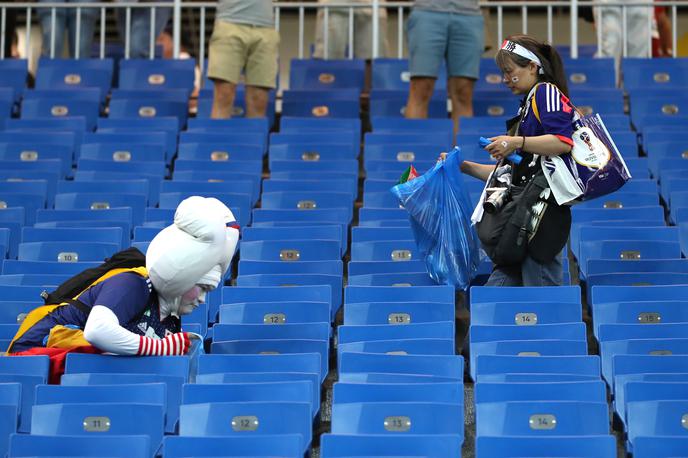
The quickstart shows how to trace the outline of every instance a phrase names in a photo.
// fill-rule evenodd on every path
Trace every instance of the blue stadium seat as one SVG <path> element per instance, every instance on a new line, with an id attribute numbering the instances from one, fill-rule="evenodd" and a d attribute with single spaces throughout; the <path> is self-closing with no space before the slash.
<path id="1" fill-rule="evenodd" d="M 242 402 L 289 402 L 308 403 L 314 417 L 321 406 L 312 404 L 314 386 L 310 381 L 300 380 L 289 381 L 264 382 L 251 384 L 245 383 L 213 384 L 186 384 L 183 388 L 183 405 L 217 402 L 225 402 L 229 403 Z"/>
<path id="2" fill-rule="evenodd" d="M 190 360 L 188 356 L 181 356 L 149 357 L 145 358 L 99 355 L 82 354 L 72 354 L 67 355 L 65 374 L 98 373 L 152 374 L 182 377 L 184 381 L 188 381 Z"/>
<path id="3" fill-rule="evenodd" d="M 429 276 L 427 272 L 423 271 L 421 272 L 382 273 L 351 276 L 348 277 L 348 285 L 353 286 L 400 286 L 404 287 L 413 286 L 434 286 L 439 284 Z"/>
<path id="4" fill-rule="evenodd" d="M 659 382 L 631 381 L 623 385 L 623 389 L 617 391 L 614 406 L 621 420 L 626 424 L 626 409 L 627 403 L 634 402 L 654 401 L 663 400 L 677 400 L 679 401 L 688 400 L 688 383 L 682 382 L 663 381 Z"/>
<path id="5" fill-rule="evenodd" d="M 0 292 L 2 295 L 3 301 L 20 301 L 33 302 L 37 301 L 40 296 L 41 291 L 40 287 L 30 286 L 20 286 L 16 287 L 0 287 Z"/>
<path id="6" fill-rule="evenodd" d="M 225 355 L 200 355 L 198 361 L 198 376 L 206 376 L 211 374 L 220 375 L 219 379 L 207 379 L 208 382 L 213 381 L 219 383 L 224 379 L 222 374 L 267 373 L 288 373 L 317 374 L 317 380 L 320 381 L 321 363 L 319 354 L 315 353 L 305 354 L 284 354 L 276 355 L 272 354 L 256 355 L 237 354 Z"/>
<path id="7" fill-rule="evenodd" d="M 275 222 L 298 222 L 302 225 L 308 225 L 315 222 L 326 222 L 330 224 L 349 224 L 349 209 L 342 209 L 336 208 L 334 209 L 316 209 L 307 211 L 297 210 L 254 209 L 252 219 L 253 223 Z"/>
<path id="8" fill-rule="evenodd" d="M 631 301 L 595 303 L 592 308 L 593 326 L 593 330 L 596 337 L 599 333 L 599 326 L 605 324 L 614 324 L 663 323 L 677 323 L 688 322 L 688 312 L 686 308 L 688 305 L 685 301 L 661 301 L 641 301 L 635 302 Z"/>
<path id="9" fill-rule="evenodd" d="M 365 156 L 366 160 L 385 160 L 401 163 L 398 165 L 409 165 L 415 161 L 432 161 L 436 160 L 441 152 L 446 151 L 446 147 L 439 144 L 431 143 L 410 144 L 373 144 L 365 146 Z"/>
<path id="10" fill-rule="evenodd" d="M 101 261 L 115 253 L 121 249 L 119 243 L 115 243 L 84 241 L 77 242 L 71 241 L 45 241 L 41 242 L 28 242 L 19 244 L 18 255 L 18 260 L 39 261 L 75 262 L 84 261 Z"/>
<path id="11" fill-rule="evenodd" d="M 302 301 L 325 302 L 331 305 L 331 299 L 332 295 L 331 288 L 327 285 L 301 287 L 300 286 L 286 287 L 225 287 L 221 289 L 222 299 L 221 304 L 253 302 L 282 301 Z M 220 307 L 211 305 L 209 313 L 211 322 L 215 322 Z"/>
<path id="12" fill-rule="evenodd" d="M 68 138 L 73 138 L 72 142 L 75 147 L 79 146 L 87 129 L 87 123 L 85 117 L 42 117 L 44 118 L 24 119 L 9 119 L 5 121 L 5 134 L 15 133 L 21 135 L 13 135 L 14 139 L 21 140 L 27 139 L 37 143 L 46 143 L 45 139 L 42 141 L 37 139 L 36 132 L 53 132 L 56 134 L 66 134 L 63 136 L 57 136 L 61 142 L 66 142 Z"/>
<path id="13" fill-rule="evenodd" d="M 289 89 L 300 89 L 310 90 L 319 89 L 337 89 L 348 88 L 362 90 L 364 82 L 364 61 L 358 59 L 350 60 L 346 59 L 338 60 L 300 59 L 292 59 L 290 63 L 290 72 Z"/>
<path id="14" fill-rule="evenodd" d="M 86 269 L 100 265 L 99 262 L 65 263 L 55 262 L 32 261 L 4 260 L 2 266 L 2 274 L 53 274 L 74 275 Z"/>
<path id="15" fill-rule="evenodd" d="M 91 89 L 81 89 L 73 91 L 61 91 L 39 90 L 25 91 L 22 103 L 21 115 L 22 119 L 31 119 L 73 117 L 82 117 L 85 121 L 87 130 L 92 131 L 95 127 L 100 111 L 102 97 L 100 89 L 93 88 Z"/>
<path id="16" fill-rule="evenodd" d="M 36 210 L 44 209 L 46 205 L 46 196 L 32 193 L 20 193 L 4 192 L 0 191 L 0 200 L 4 205 L 1 206 L 4 208 L 8 208 L 21 207 L 25 209 L 26 224 L 33 224 L 35 221 L 35 216 Z"/>
<path id="17" fill-rule="evenodd" d="M 342 193 L 349 193 L 351 196 L 350 200 L 353 201 L 358 193 L 357 182 L 345 179 L 314 181 L 316 180 L 300 181 L 296 181 L 272 179 L 268 179 L 263 182 L 263 192 L 267 193 L 272 192 L 300 191 L 303 192 L 321 192 L 328 191 Z"/>
<path id="18" fill-rule="evenodd" d="M 600 360 L 598 356 L 515 356 L 481 355 L 477 358 L 476 367 L 477 382 L 499 382 L 507 379 L 506 374 L 524 374 L 518 378 L 524 381 L 533 382 L 540 380 L 551 381 L 599 380 L 600 376 Z"/>
<path id="19" fill-rule="evenodd" d="M 151 175 L 161 180 L 166 174 L 166 166 L 165 162 L 155 162 L 151 161 L 141 162 L 115 162 L 111 160 L 107 161 L 103 161 L 88 159 L 78 159 L 77 169 L 80 172 L 86 171 L 93 172 L 106 172 L 111 173 L 116 172 L 120 174 L 123 179 L 134 179 Z M 113 175 L 109 175 L 109 179 L 115 179 Z"/>
<path id="20" fill-rule="evenodd" d="M 381 89 L 408 90 L 410 80 L 411 76 L 408 70 L 408 59 L 378 58 L 372 62 L 372 88 L 377 89 Z M 435 86 L 435 90 L 446 90 L 446 67 L 441 64 Z"/>
<path id="21" fill-rule="evenodd" d="M 405 115 L 408 96 L 408 90 L 384 90 L 374 89 L 370 91 L 370 116 L 379 116 L 403 118 Z M 447 118 L 447 95 L 445 91 L 435 91 L 432 96 L 428 104 L 428 118 Z"/>
<path id="22" fill-rule="evenodd" d="M 181 403 L 182 389 L 182 385 L 185 381 L 184 377 L 180 376 L 157 374 L 127 373 L 105 373 L 78 373 L 64 374 L 61 378 L 61 386 L 66 387 L 77 386 L 81 387 L 88 386 L 98 386 L 105 385 L 111 390 L 112 386 L 123 385 L 127 386 L 134 385 L 138 386 L 157 385 L 163 383 L 166 385 L 166 396 L 164 405 L 166 405 L 165 428 L 165 433 L 174 433 L 177 427 L 177 423 L 179 416 L 179 407 Z"/>
<path id="23" fill-rule="evenodd" d="M 114 60 L 109 58 L 99 59 L 57 59 L 41 58 L 38 62 L 39 71 L 37 71 L 35 85 L 37 89 L 65 90 L 79 89 L 92 87 L 99 88 L 104 99 L 111 87 L 114 70 Z"/>
<path id="24" fill-rule="evenodd" d="M 351 353 L 346 352 L 339 355 L 339 381 L 356 383 L 358 376 L 375 376 L 375 383 L 403 383 L 405 377 L 415 378 L 417 383 L 430 383 L 442 381 L 461 381 L 463 374 L 463 357 L 453 355 L 399 355 L 385 354 Z"/>
<path id="25" fill-rule="evenodd" d="M 455 355 L 455 344 L 453 339 L 422 339 L 410 338 L 408 339 L 402 339 L 353 342 L 337 345 L 337 352 L 339 356 L 344 352 L 359 353 L 395 354 L 414 355 Z"/>
<path id="26" fill-rule="evenodd" d="M 40 385 L 36 388 L 35 405 L 56 404 L 102 403 L 145 404 L 161 405 L 166 410 L 166 394 L 167 386 L 163 383 L 148 383 L 144 384 L 89 385 L 83 386 Z"/>
<path id="27" fill-rule="evenodd" d="M 386 324 L 382 325 L 343 325 L 338 328 L 338 343 L 342 344 L 354 342 L 405 339 L 419 339 L 423 338 L 446 339 L 454 339 L 454 325 L 452 320 L 448 322 L 414 323 L 400 326 Z"/>
<path id="28" fill-rule="evenodd" d="M 297 231 L 292 231 L 277 227 L 249 227 L 244 229 L 242 233 L 242 242 L 259 241 L 268 241 L 305 240 L 342 240 L 342 227 L 338 225 L 329 225 L 315 226 L 301 225 Z"/>
<path id="29" fill-rule="evenodd" d="M 385 261 L 408 262 L 414 260 L 421 260 L 422 258 L 419 252 L 415 240 L 392 240 L 389 241 L 354 242 L 351 246 L 351 259 L 354 261 Z"/>
<path id="30" fill-rule="evenodd" d="M 242 260 L 263 261 L 280 261 L 289 262 L 312 261 L 339 260 L 341 257 L 341 252 L 342 248 L 339 240 L 314 240 L 312 239 L 308 241 L 304 240 L 284 240 L 256 241 L 242 242 L 241 249 Z"/>
<path id="31" fill-rule="evenodd" d="M 650 193 L 641 193 L 617 192 L 608 195 L 601 199 L 594 199 L 580 204 L 580 208 L 596 208 L 600 209 L 613 208 L 623 208 L 646 207 L 659 204 L 658 197 L 656 192 Z"/>
<path id="32" fill-rule="evenodd" d="M 252 434 L 252 435 L 273 434 L 298 434 L 302 436 L 301 449 L 304 453 L 309 449 L 312 436 L 312 429 L 309 403 L 287 402 L 214 402 L 212 403 L 182 405 L 180 413 L 180 436 L 232 436 Z M 250 433 L 258 428 L 260 424 L 259 432 Z"/>
<path id="33" fill-rule="evenodd" d="M 333 172 L 340 171 L 344 173 L 352 174 L 357 173 L 359 165 L 358 161 L 352 160 L 330 161 L 286 161 L 276 160 L 270 162 L 270 168 L 271 172 L 294 172 L 311 173 L 316 174 L 322 172 Z"/>
<path id="34" fill-rule="evenodd" d="M 324 144 L 311 142 L 300 141 L 296 143 L 282 144 L 275 144 L 270 146 L 269 155 L 270 161 L 278 160 L 283 161 L 287 160 L 294 161 L 336 161 L 352 159 L 358 157 L 359 148 L 354 145 L 346 143 L 330 143 Z"/>
<path id="35" fill-rule="evenodd" d="M 572 286 L 562 287 L 472 287 L 470 290 L 470 303 L 473 304 L 484 302 L 501 302 L 505 301 L 518 302 L 564 302 L 581 303 L 581 289 L 577 286 Z"/>
<path id="36" fill-rule="evenodd" d="M 290 89 L 283 92 L 283 102 L 282 111 L 286 116 L 295 117 L 311 117 L 352 118 L 357 118 L 360 116 L 359 89 L 339 89 L 336 91 L 323 91 L 301 90 Z"/>
<path id="37" fill-rule="evenodd" d="M 144 435 L 88 436 L 63 435 L 59 436 L 49 435 L 32 435 L 17 434 L 10 437 L 10 456 L 23 457 L 33 456 L 40 457 L 56 456 L 65 457 L 102 457 L 105 449 L 111 457 L 126 458 L 146 458 L 151 456 L 151 441 L 149 437 Z"/>
<path id="38" fill-rule="evenodd" d="M 7 139 L 3 139 L 0 143 L 0 160 L 5 161 L 28 161 L 48 159 L 57 159 L 61 161 L 62 169 L 59 171 L 62 176 L 71 176 L 71 171 L 74 154 L 74 148 L 73 144 L 53 143 L 55 144 L 29 142 L 20 140 L 14 141 Z"/>
<path id="39" fill-rule="evenodd" d="M 121 241 L 123 236 L 122 229 L 118 227 L 108 228 L 101 228 L 97 231 L 83 228 L 50 228 L 24 227 L 22 230 L 22 243 L 30 242 L 53 241 L 65 241 L 102 242 L 116 244 L 118 249 L 122 249 Z"/>
<path id="40" fill-rule="evenodd" d="M 481 403 L 476 405 L 476 436 L 568 436 L 603 435 L 609 433 L 609 416 L 607 403 L 597 402 L 537 401 L 518 401 L 520 402 Z M 503 418 L 500 422 L 492 421 L 496 418 Z"/>
<path id="41" fill-rule="evenodd" d="M 643 436 L 674 436 L 687 437 L 688 433 L 684 425 L 686 409 L 688 409 L 688 400 L 673 400 L 669 401 L 665 400 L 657 401 L 639 401 L 627 403 L 627 422 L 628 440 L 632 445 L 635 441 L 636 437 Z"/>
<path id="42" fill-rule="evenodd" d="M 0 404 L 0 452 L 6 457 L 9 447 L 10 436 L 15 434 L 17 431 L 18 416 L 17 411 L 18 410 L 16 405 L 12 405 Z"/>
<path id="43" fill-rule="evenodd" d="M 167 117 L 172 116 L 178 119 L 180 130 L 186 125 L 186 120 L 188 116 L 188 106 L 186 102 L 180 102 L 168 100 L 145 100 L 135 99 L 113 98 L 109 104 L 109 115 L 112 119 L 139 117 L 144 118 Z"/>
<path id="44" fill-rule="evenodd" d="M 445 286 L 421 287 L 398 288 L 396 287 L 361 287 L 351 286 L 345 288 L 345 303 L 368 302 L 391 302 L 418 301 L 437 302 L 454 304 L 454 291 L 451 287 Z"/>
<path id="45" fill-rule="evenodd" d="M 175 181 L 162 181 L 161 194 L 180 193 L 186 195 L 192 193 L 199 195 L 208 193 L 220 195 L 225 194 L 249 194 L 251 206 L 258 201 L 258 189 L 253 187 L 253 182 L 245 180 L 238 180 L 230 183 L 226 182 L 190 181 L 184 181 L 179 180 Z"/>
<path id="46" fill-rule="evenodd" d="M 624 88 L 628 91 L 635 89 L 677 89 L 685 86 L 686 77 L 688 74 L 688 64 L 685 59 L 661 60 L 661 63 L 654 59 L 636 58 L 623 58 L 621 64 L 621 71 L 623 75 L 623 82 Z"/>
<path id="47" fill-rule="evenodd" d="M 402 262 L 390 261 L 353 261 L 348 263 L 348 273 L 350 277 L 361 275 L 383 273 L 389 273 L 424 272 L 426 269 L 425 263 L 417 260 L 415 261 Z"/>
<path id="48" fill-rule="evenodd" d="M 387 456 L 431 456 L 435 458 L 455 458 L 461 456 L 462 437 L 454 435 L 406 435 L 402 436 L 386 435 L 354 435 L 322 434 L 321 439 L 321 458 L 328 458 Z"/>
<path id="49" fill-rule="evenodd" d="M 616 88 L 615 66 L 613 59 L 609 58 L 602 59 L 598 58 L 579 58 L 577 59 L 571 59 L 566 61 L 566 68 L 569 79 L 568 83 L 571 91 L 575 91 L 581 89 L 591 89 Z"/>
<path id="50" fill-rule="evenodd" d="M 68 193 L 101 193 L 105 192 L 112 193 L 133 194 L 149 196 L 149 205 L 157 204 L 157 200 L 150 202 L 151 189 L 155 186 L 147 180 L 138 178 L 129 180 L 107 180 L 101 179 L 90 181 L 70 181 L 62 180 L 57 183 L 57 192 L 61 194 Z M 155 194 L 159 195 L 159 189 L 157 189 Z"/>
<path id="51" fill-rule="evenodd" d="M 660 335 L 638 339 L 634 339 L 629 335 L 629 340 L 609 341 L 602 341 L 600 344 L 600 351 L 602 362 L 602 374 L 609 384 L 613 385 L 613 371 L 614 357 L 617 355 L 688 355 L 688 340 L 683 338 L 664 338 Z"/>
<path id="52" fill-rule="evenodd" d="M 297 209 L 302 210 L 336 208 L 344 208 L 349 209 L 353 214 L 353 195 L 347 192 L 305 191 L 292 191 L 266 192 L 264 191 L 261 196 L 261 208 L 270 209 Z"/>
<path id="53" fill-rule="evenodd" d="M 165 148 L 163 144 L 149 143 L 130 143 L 126 142 L 118 143 L 108 143 L 82 143 L 79 153 L 79 158 L 103 161 L 128 162 L 150 161 L 157 162 L 161 162 L 165 161 Z"/>
<path id="54" fill-rule="evenodd" d="M 560 457 L 593 458 L 617 458 L 616 438 L 611 435 L 555 437 L 512 437 L 482 436 L 476 438 L 476 458 L 510 458 L 518 456 L 543 457 L 554 455 Z"/>
<path id="55" fill-rule="evenodd" d="M 260 340 L 277 339 L 283 340 L 296 339 L 300 339 L 326 341 L 331 334 L 331 329 L 328 322 L 315 322 L 311 323 L 285 323 L 278 326 L 266 326 L 265 323 L 255 324 L 216 324 L 213 328 L 213 338 L 215 342 L 224 341 Z"/>
<path id="56" fill-rule="evenodd" d="M 56 287 L 71 277 L 70 275 L 40 274 L 12 274 L 8 275 L 0 275 L 0 285 L 15 285 L 32 286 L 32 285 L 48 287 Z"/>
<path id="57" fill-rule="evenodd" d="M 454 304 L 425 302 L 370 302 L 366 303 L 347 303 L 344 307 L 344 325 L 371 325 L 417 323 L 429 323 L 443 321 L 453 321 L 455 317 Z"/>
<path id="58" fill-rule="evenodd" d="M 475 404 L 486 403 L 496 403 L 516 401 L 574 401 L 607 403 L 606 385 L 600 380 L 591 380 L 587 381 L 544 383 L 479 383 L 475 385 Z"/>
<path id="59" fill-rule="evenodd" d="M 619 354 L 612 357 L 612 379 L 615 380 L 619 376 L 623 376 L 629 374 L 648 374 L 657 373 L 668 374 L 685 373 L 685 365 L 688 360 L 688 355 L 667 355 L 657 358 L 656 355 L 627 355 Z M 615 384 L 613 386 L 614 395 L 620 387 Z M 628 409 L 627 411 L 627 420 L 628 418 Z"/>
<path id="60" fill-rule="evenodd" d="M 330 304 L 323 302 L 252 302 L 221 305 L 219 315 L 219 323 L 226 324 L 265 324 L 330 322 Z"/>
<path id="61" fill-rule="evenodd" d="M 433 402 L 463 405 L 464 397 L 462 386 L 456 383 L 405 384 L 392 383 L 388 384 L 338 383 L 333 384 L 333 405 L 351 403 L 384 402 Z"/>
<path id="62" fill-rule="evenodd" d="M 582 308 L 580 303 L 574 302 L 480 302 L 471 304 L 471 323 L 475 325 L 509 325 L 514 324 L 519 325 L 567 323 L 573 323 L 582 321 Z"/>
<path id="63" fill-rule="evenodd" d="M 646 240 L 668 242 L 674 242 L 678 240 L 678 229 L 669 227 L 654 228 L 653 230 L 648 230 L 647 227 L 619 226 L 615 226 L 611 225 L 607 227 L 599 226 L 579 225 L 571 230 L 576 233 L 576 240 L 584 240 L 587 242 L 610 240 L 608 241 L 629 240 Z M 578 259 L 580 256 L 580 243 L 574 246 L 572 238 L 571 245 L 572 251 Z"/>
<path id="64" fill-rule="evenodd" d="M 600 324 L 598 327 L 598 339 L 600 343 L 608 341 L 617 341 L 615 340 L 625 341 L 629 339 L 646 339 L 669 338 L 685 338 L 681 333 L 687 329 L 686 323 L 664 323 L 661 327 L 655 326 L 650 326 L 639 322 L 632 324 L 621 324 L 617 323 L 611 324 Z"/>
<path id="65" fill-rule="evenodd" d="M 635 259 L 681 259 L 681 251 L 679 242 L 636 240 L 599 240 L 597 241 L 586 241 L 580 243 L 580 252 L 579 263 L 583 279 L 587 274 L 587 261 L 593 259 L 608 259 L 627 260 L 631 261 Z"/>
<path id="66" fill-rule="evenodd" d="M 31 426 L 31 434 L 60 436 L 71 435 L 89 435 L 96 431 L 103 435 L 144 435 L 150 438 L 149 454 L 154 455 L 160 446 L 163 436 L 163 428 L 164 416 L 162 406 L 151 404 L 98 404 L 77 403 L 73 404 L 56 404 L 34 405 Z M 103 416 L 109 420 L 109 425 L 103 425 Z"/>
<path id="67" fill-rule="evenodd" d="M 35 386 L 47 383 L 49 362 L 47 356 L 20 356 L 22 357 L 0 358 L 0 383 L 21 383 L 21 405 L 19 411 L 19 419 L 18 432 L 29 432 L 31 423 L 31 408 L 34 402 Z"/>
<path id="68" fill-rule="evenodd" d="M 677 436 L 665 436 L 657 437 L 639 436 L 635 438 L 633 450 L 633 456 L 636 458 L 669 458 L 677 456 L 684 452 L 688 447 L 688 438 Z"/>
<path id="69" fill-rule="evenodd" d="M 144 59 L 128 59 L 120 62 L 119 69 L 119 76 L 118 80 L 120 89 L 185 89 L 190 93 L 193 88 L 194 82 L 194 69 L 195 63 L 194 59 L 178 60 L 180 59 L 156 59 L 152 60 Z"/>
<path id="70" fill-rule="evenodd" d="M 27 59 L 3 59 L 0 64 L 0 68 L 2 76 L 0 80 L 0 86 L 14 89 L 17 99 L 18 99 L 26 86 L 28 73 Z"/>
<path id="71" fill-rule="evenodd" d="M 90 183 L 88 184 L 71 184 L 64 188 L 64 192 L 81 192 L 78 190 L 81 186 L 85 187 L 84 191 L 92 190 L 95 183 L 103 183 L 103 189 L 107 191 L 107 187 L 114 182 L 119 182 L 125 185 L 133 181 L 143 181 L 147 185 L 141 184 L 143 190 L 147 186 L 148 205 L 155 205 L 159 204 L 160 185 L 164 175 L 162 174 L 150 174 L 142 172 L 112 171 L 91 171 L 77 170 L 74 175 L 75 180 L 71 183 Z M 134 193 L 139 193 L 138 190 Z"/>
<path id="72" fill-rule="evenodd" d="M 216 162 L 237 161 L 260 161 L 264 153 L 264 147 L 259 144 L 233 144 L 229 145 L 225 142 L 205 140 L 203 141 L 185 141 L 179 145 L 178 157 L 181 159 L 194 160 L 203 160 Z"/>
<path id="73" fill-rule="evenodd" d="M 388 434 L 396 436 L 419 434 L 445 434 L 463 436 L 463 405 L 446 403 L 428 402 L 382 402 L 344 403 L 334 404 L 332 410 L 331 433 L 336 434 Z"/>
<path id="74" fill-rule="evenodd" d="M 240 457 L 244 456 L 265 457 L 279 456 L 288 457 L 296 457 L 302 455 L 302 436 L 298 434 L 262 435 L 223 437 L 203 437 L 169 436 L 164 439 L 164 454 L 166 458 L 181 458 L 193 455 L 198 457 L 229 456 Z"/>
<path id="75" fill-rule="evenodd" d="M 154 138 L 158 138 L 160 133 L 164 133 L 166 140 L 166 149 L 168 153 L 167 160 L 171 160 L 172 156 L 177 145 L 177 141 L 179 126 L 178 120 L 173 117 L 165 117 L 162 116 L 153 118 L 141 118 L 139 117 L 114 119 L 110 118 L 99 118 L 97 124 L 96 133 L 101 134 L 109 134 L 118 133 L 122 134 L 149 133 L 154 134 Z"/>

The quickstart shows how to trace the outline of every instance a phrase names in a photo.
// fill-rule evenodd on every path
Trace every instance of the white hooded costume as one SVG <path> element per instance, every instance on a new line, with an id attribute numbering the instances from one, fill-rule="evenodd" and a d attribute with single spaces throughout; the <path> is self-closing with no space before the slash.
<path id="1" fill-rule="evenodd" d="M 178 316 L 189 313 L 204 299 L 205 293 L 191 303 L 183 303 L 182 296 L 196 285 L 203 285 L 205 290 L 215 289 L 221 282 L 229 267 L 239 239 L 238 226 L 232 213 L 223 203 L 216 199 L 193 196 L 181 202 L 176 211 L 173 224 L 162 230 L 149 245 L 146 255 L 146 266 L 150 280 L 159 298 L 161 320 L 170 315 Z M 92 309 L 84 329 L 84 338 L 103 351 L 126 355 L 147 354 L 153 353 L 141 353 L 142 339 L 146 339 L 121 327 L 115 314 L 108 307 L 95 305 Z"/>

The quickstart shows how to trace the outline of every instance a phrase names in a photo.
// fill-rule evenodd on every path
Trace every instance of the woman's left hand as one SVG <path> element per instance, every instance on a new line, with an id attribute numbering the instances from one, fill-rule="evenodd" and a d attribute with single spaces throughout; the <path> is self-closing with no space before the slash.
<path id="1" fill-rule="evenodd" d="M 485 147 L 492 157 L 498 161 L 508 156 L 518 149 L 518 142 L 519 138 L 511 136 L 496 136 L 488 139 L 493 142 Z"/>

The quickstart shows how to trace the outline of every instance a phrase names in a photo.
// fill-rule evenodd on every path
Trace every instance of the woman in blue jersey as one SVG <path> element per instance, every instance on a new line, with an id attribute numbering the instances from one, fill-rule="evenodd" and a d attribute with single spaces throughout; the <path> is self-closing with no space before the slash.
<path id="1" fill-rule="evenodd" d="M 538 203 L 529 209 L 532 218 L 529 228 L 529 239 L 525 259 L 515 264 L 505 265 L 496 264 L 486 286 L 540 286 L 561 285 L 563 281 L 561 252 L 567 241 L 571 222 L 570 207 L 557 205 L 546 184 L 541 163 L 541 156 L 555 156 L 571 152 L 572 146 L 574 110 L 568 98 L 568 88 L 562 60 L 554 47 L 536 40 L 528 36 L 520 35 L 505 40 L 496 57 L 496 61 L 503 73 L 503 80 L 512 93 L 523 97 L 518 114 L 507 122 L 507 134 L 491 138 L 491 143 L 485 148 L 493 158 L 502 164 L 511 166 L 511 182 L 513 186 L 524 187 L 533 180 L 544 183 Z M 486 181 L 495 169 L 492 165 L 464 161 L 461 166 L 462 172 Z M 523 158 L 518 164 L 510 160 L 514 152 Z M 474 216 L 474 221 L 478 221 L 483 217 L 478 210 Z"/>
<path id="2" fill-rule="evenodd" d="M 193 196 L 180 203 L 175 214 L 174 223 L 161 231 L 150 244 L 146 254 L 145 267 L 111 270 L 67 304 L 42 307 L 31 312 L 26 318 L 10 347 L 10 354 L 41 354 L 42 349 L 93 346 L 95 351 L 124 355 L 184 355 L 190 348 L 190 334 L 182 332 L 180 317 L 193 311 L 199 304 L 204 302 L 206 293 L 219 285 L 231 262 L 239 236 L 238 227 L 230 210 L 217 199 Z"/>

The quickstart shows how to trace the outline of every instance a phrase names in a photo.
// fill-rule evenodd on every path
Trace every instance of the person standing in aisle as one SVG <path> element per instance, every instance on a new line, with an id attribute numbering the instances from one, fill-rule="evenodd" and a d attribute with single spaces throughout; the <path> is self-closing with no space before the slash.
<path id="1" fill-rule="evenodd" d="M 245 75 L 246 96 L 246 117 L 266 117 L 270 89 L 276 88 L 277 65 L 280 37 L 274 26 L 273 4 L 271 0 L 219 0 L 214 28 L 209 45 L 208 76 L 214 83 L 214 94 L 211 118 L 230 118 L 236 94 L 236 89 L 243 71 Z"/>
<path id="2" fill-rule="evenodd" d="M 452 105 L 452 115 L 455 131 L 458 130 L 459 117 L 473 116 L 473 90 L 475 82 L 479 76 L 480 59 L 484 49 L 484 21 L 477 0 L 416 0 L 412 11 L 406 24 L 409 54 L 409 69 L 411 78 L 406 111 L 406 118 L 427 118 L 429 104 L 441 64 L 446 61 L 448 79 L 447 86 Z"/>

